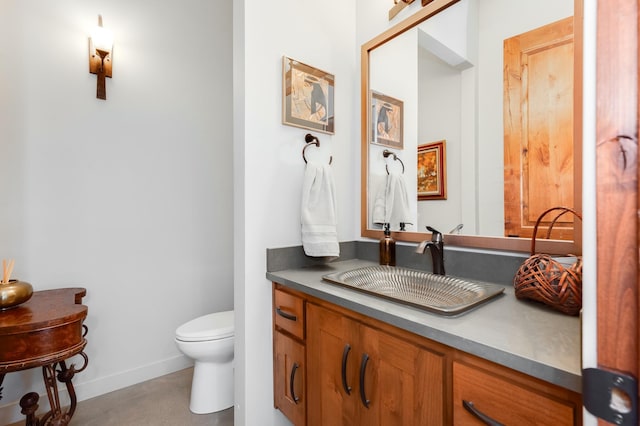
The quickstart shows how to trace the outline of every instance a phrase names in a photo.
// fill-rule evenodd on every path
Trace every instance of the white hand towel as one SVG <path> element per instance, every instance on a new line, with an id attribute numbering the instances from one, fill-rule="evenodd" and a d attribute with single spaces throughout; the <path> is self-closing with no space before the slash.
<path id="1" fill-rule="evenodd" d="M 382 226 L 386 223 L 390 224 L 392 229 L 400 229 L 400 223 L 413 224 L 413 220 L 410 209 L 408 193 L 404 176 L 400 174 L 391 173 L 385 176 L 385 180 L 378 186 L 378 190 L 376 191 L 372 209 L 372 220 L 374 224 Z"/>
<path id="2" fill-rule="evenodd" d="M 387 182 L 385 194 L 385 203 L 386 207 L 385 216 L 386 221 L 391 224 L 392 229 L 399 229 L 401 223 L 412 224 L 413 222 L 409 205 L 409 198 L 405 180 L 403 175 L 392 173 L 387 176 Z"/>
<path id="3" fill-rule="evenodd" d="M 386 213 L 386 186 L 387 182 L 386 175 L 382 181 L 382 176 L 378 179 L 374 179 L 374 176 L 370 176 L 369 182 L 372 188 L 374 188 L 371 192 L 375 195 L 372 210 L 372 222 L 376 225 L 382 226 L 389 221 Z"/>
<path id="4" fill-rule="evenodd" d="M 339 246 L 337 234 L 337 210 L 335 184 L 330 164 L 320 164 L 309 162 L 306 166 L 302 189 L 301 221 L 302 229 L 302 243 L 306 255 L 316 257 L 339 257 Z"/>

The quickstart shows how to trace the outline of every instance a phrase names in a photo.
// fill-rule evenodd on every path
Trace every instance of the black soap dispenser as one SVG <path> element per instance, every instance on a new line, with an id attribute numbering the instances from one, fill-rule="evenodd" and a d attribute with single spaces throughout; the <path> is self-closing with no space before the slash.
<path id="1" fill-rule="evenodd" d="M 396 244 L 395 240 L 391 237 L 390 228 L 390 224 L 385 222 L 384 227 L 384 237 L 380 241 L 380 254 L 379 259 L 380 265 L 384 265 L 395 266 L 396 262 L 396 254 L 395 252 Z"/>

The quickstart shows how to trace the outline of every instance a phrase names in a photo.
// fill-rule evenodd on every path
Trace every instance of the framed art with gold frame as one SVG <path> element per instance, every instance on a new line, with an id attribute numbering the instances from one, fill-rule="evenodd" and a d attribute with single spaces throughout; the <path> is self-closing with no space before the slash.
<path id="1" fill-rule="evenodd" d="M 321 132 L 334 135 L 334 87 L 335 77 L 331 74 L 288 57 L 283 56 L 283 124 Z"/>

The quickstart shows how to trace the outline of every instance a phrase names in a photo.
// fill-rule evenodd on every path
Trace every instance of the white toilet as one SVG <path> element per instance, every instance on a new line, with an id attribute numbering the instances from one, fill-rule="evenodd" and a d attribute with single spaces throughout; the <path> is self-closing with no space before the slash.
<path id="1" fill-rule="evenodd" d="M 195 361 L 192 383 L 190 403 L 190 409 L 193 413 L 200 414 L 212 413 L 232 407 L 234 403 L 233 375 L 234 345 L 234 311 L 226 311 L 205 315 L 190 321 L 177 328 L 175 340 L 178 348 L 187 356 Z"/>

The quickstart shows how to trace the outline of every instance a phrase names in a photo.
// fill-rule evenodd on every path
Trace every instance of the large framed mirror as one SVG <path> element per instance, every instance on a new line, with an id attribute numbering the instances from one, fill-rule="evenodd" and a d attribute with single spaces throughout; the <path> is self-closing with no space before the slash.
<path id="1" fill-rule="evenodd" d="M 384 224 L 390 223 L 393 237 L 399 241 L 419 242 L 429 238 L 428 225 L 444 234 L 448 245 L 525 252 L 530 251 L 532 231 L 538 217 L 547 208 L 561 206 L 581 212 L 582 100 L 582 0 L 434 0 L 413 15 L 364 44 L 361 50 L 361 104 L 362 108 L 361 131 L 361 231 L 362 237 L 381 238 Z M 555 254 L 581 254 L 581 222 L 567 213 L 552 225 L 553 232 L 547 240 L 545 233 L 538 233 L 535 250 Z M 545 231 L 554 218 L 549 214 L 539 227 Z"/>

